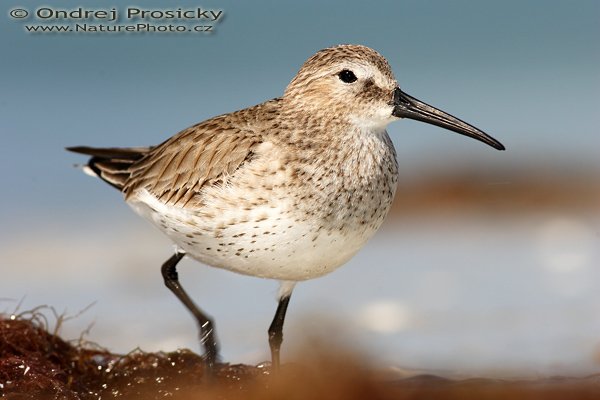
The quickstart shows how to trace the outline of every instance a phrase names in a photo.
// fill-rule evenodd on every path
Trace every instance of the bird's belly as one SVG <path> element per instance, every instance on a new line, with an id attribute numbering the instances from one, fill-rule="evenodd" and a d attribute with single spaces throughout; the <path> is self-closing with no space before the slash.
<path id="1" fill-rule="evenodd" d="M 332 271 L 345 263 L 361 248 L 368 238 L 354 235 L 343 235 L 339 232 L 318 231 L 318 226 L 308 223 L 295 223 L 291 220 L 280 219 L 277 223 L 290 224 L 281 229 L 273 227 L 275 220 L 266 220 L 260 223 L 243 223 L 224 230 L 219 238 L 209 235 L 198 237 L 197 243 L 179 235 L 169 234 L 188 255 L 206 264 L 244 274 L 273 279 L 297 281 L 319 277 Z"/>
<path id="2" fill-rule="evenodd" d="M 152 199 L 146 199 L 142 202 L 138 201 L 129 203 L 135 211 L 151 221 L 170 237 L 187 255 L 205 264 L 243 274 L 273 279 L 297 281 L 319 277 L 332 271 L 348 261 L 366 242 L 374 233 L 378 227 L 372 226 L 359 229 L 330 229 L 317 219 L 311 219 L 288 210 L 266 206 L 253 209 L 249 214 L 241 215 L 234 210 L 208 216 L 161 204 L 153 204 Z"/>

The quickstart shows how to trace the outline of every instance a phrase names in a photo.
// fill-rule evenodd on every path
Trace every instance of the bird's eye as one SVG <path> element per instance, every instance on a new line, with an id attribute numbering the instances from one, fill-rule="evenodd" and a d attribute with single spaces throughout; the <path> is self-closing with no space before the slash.
<path id="1" fill-rule="evenodd" d="M 356 81 L 357 79 L 356 75 L 351 71 L 346 69 L 343 69 L 338 75 L 339 79 L 343 81 L 345 83 L 352 83 Z"/>

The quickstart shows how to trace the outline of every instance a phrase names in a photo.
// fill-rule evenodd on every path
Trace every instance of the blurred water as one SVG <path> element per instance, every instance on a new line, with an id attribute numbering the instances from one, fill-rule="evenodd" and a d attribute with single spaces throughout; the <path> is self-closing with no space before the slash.
<path id="1" fill-rule="evenodd" d="M 600 281 L 599 217 L 579 214 L 557 216 L 546 214 L 497 219 L 465 214 L 431 218 L 397 218 L 389 222 L 355 258 L 340 270 L 318 280 L 301 283 L 295 291 L 288 315 L 284 356 L 314 335 L 334 344 L 342 343 L 368 353 L 380 364 L 415 368 L 473 371 L 527 371 L 533 373 L 583 372 L 597 369 L 600 340 L 600 294 L 595 283 Z M 65 325 L 64 335 L 75 339 L 91 322 L 95 323 L 88 338 L 121 353 L 139 346 L 146 350 L 171 350 L 182 346 L 198 350 L 195 325 L 187 312 L 163 285 L 158 267 L 172 252 L 167 240 L 134 216 L 124 216 L 119 223 L 99 219 L 82 223 L 93 227 L 89 234 L 81 235 L 82 226 L 50 227 L 2 238 L 0 250 L 7 266 L 0 285 L 3 300 L 2 309 L 10 311 L 25 294 L 21 310 L 45 303 L 72 314 L 93 302 L 97 302 L 88 312 Z M 184 260 L 179 268 L 182 282 L 201 306 L 215 317 L 225 361 L 258 363 L 269 358 L 266 331 L 274 312 L 277 283 L 238 275 Z"/>
<path id="2" fill-rule="evenodd" d="M 9 3 L 2 7 L 0 97 L 2 196 L 0 211 L 0 309 L 11 311 L 25 295 L 21 310 L 45 304 L 74 313 L 97 300 L 94 308 L 65 326 L 65 336 L 76 337 L 94 320 L 90 338 L 123 353 L 138 345 L 148 350 L 197 347 L 194 322 L 162 283 L 159 266 L 171 253 L 171 244 L 121 204 L 118 194 L 69 166 L 84 160 L 63 150 L 68 145 L 126 146 L 155 144 L 195 122 L 279 96 L 302 62 L 318 49 L 338 43 L 364 43 L 386 55 L 405 91 L 481 127 L 505 143 L 507 152 L 495 152 L 475 142 L 414 121 L 401 121 L 388 128 L 397 148 L 403 180 L 421 180 L 429 168 L 443 170 L 459 165 L 485 174 L 500 166 L 531 165 L 542 158 L 556 169 L 558 165 L 598 169 L 600 82 L 600 54 L 597 49 L 599 2 L 588 0 L 571 3 L 557 0 L 485 2 L 459 0 L 451 2 L 384 1 L 367 7 L 364 2 L 241 2 L 205 0 L 203 8 L 223 8 L 227 17 L 212 37 L 160 35 L 27 35 L 20 22 L 8 18 Z M 314 332 L 365 350 L 383 364 L 428 368 L 499 369 L 522 368 L 540 371 L 595 369 L 600 337 L 598 275 L 598 215 L 574 210 L 557 213 L 505 215 L 496 219 L 467 212 L 443 217 L 422 215 L 390 221 L 358 256 L 340 270 L 321 279 L 299 285 L 290 305 L 284 355 Z M 276 283 L 182 262 L 181 279 L 192 294 L 216 319 L 226 360 L 256 362 L 268 358 L 266 330 L 275 308 Z M 96 0 L 64 0 L 59 7 L 106 7 Z M 59 6 L 57 1 L 20 0 L 18 7 Z M 173 8 L 173 2 L 150 0 L 143 4 L 149 8 Z"/>

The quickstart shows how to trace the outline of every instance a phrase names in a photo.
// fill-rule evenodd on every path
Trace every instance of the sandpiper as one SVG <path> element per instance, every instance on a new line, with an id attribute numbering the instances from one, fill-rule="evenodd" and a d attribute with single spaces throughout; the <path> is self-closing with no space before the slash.
<path id="1" fill-rule="evenodd" d="M 218 356 L 218 347 L 212 321 L 191 299 L 178 282 L 176 265 L 185 255 L 205 264 L 244 274 L 280 281 L 277 310 L 268 331 L 273 368 L 279 367 L 283 324 L 292 291 L 297 282 L 322 276 L 344 264 L 369 240 L 381 225 L 392 203 L 396 190 L 398 171 L 395 151 L 385 128 L 390 123 L 403 117 L 433 124 L 481 141 L 499 150 L 505 150 L 502 144 L 482 131 L 403 92 L 399 86 L 386 59 L 373 49 L 359 45 L 340 45 L 318 51 L 304 63 L 282 96 L 251 107 L 212 118 L 183 130 L 160 144 L 152 147 L 120 148 L 72 147 L 68 150 L 92 156 L 85 168 L 122 192 L 127 203 L 139 214 L 153 223 L 176 244 L 176 252 L 161 266 L 165 284 L 197 319 L 206 363 L 212 371 Z"/>

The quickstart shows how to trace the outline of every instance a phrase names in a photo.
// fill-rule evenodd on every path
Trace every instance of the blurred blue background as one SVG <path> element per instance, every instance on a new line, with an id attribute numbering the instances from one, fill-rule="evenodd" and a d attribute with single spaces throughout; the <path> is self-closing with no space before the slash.
<path id="1" fill-rule="evenodd" d="M 357 43 L 372 47 L 387 57 L 404 91 L 478 126 L 503 142 L 509 150 L 498 153 L 482 144 L 415 121 L 402 121 L 388 127 L 399 156 L 402 180 L 425 179 L 429 170 L 450 170 L 454 165 L 484 173 L 508 166 L 555 165 L 595 172 L 600 166 L 600 54 L 598 50 L 600 3 L 596 1 L 451 1 L 316 2 L 145 1 L 142 8 L 201 8 L 225 11 L 213 34 L 32 34 L 24 31 L 25 21 L 11 19 L 7 14 L 14 6 L 31 10 L 42 5 L 65 9 L 78 6 L 107 9 L 114 6 L 103 1 L 24 1 L 3 1 L 0 29 L 0 114 L 2 189 L 0 220 L 1 309 L 9 310 L 25 295 L 24 308 L 44 303 L 75 311 L 97 300 L 80 324 L 97 321 L 90 337 L 123 353 L 138 345 L 151 349 L 196 346 L 193 322 L 162 285 L 158 265 L 170 254 L 170 243 L 132 213 L 114 190 L 71 167 L 85 160 L 63 150 L 70 145 L 129 146 L 156 144 L 193 123 L 279 96 L 306 58 L 319 49 L 341 43 Z M 467 213 L 445 219 L 416 216 L 403 224 L 391 222 L 348 266 L 321 280 L 300 285 L 291 304 L 287 346 L 291 346 L 322 322 L 338 318 L 341 324 L 330 327 L 388 363 L 423 368 L 531 368 L 539 372 L 559 366 L 585 369 L 596 368 L 600 342 L 599 296 L 588 283 L 598 279 L 598 215 L 595 209 L 511 220 L 494 221 Z M 276 284 L 239 276 L 186 262 L 181 268 L 184 285 L 216 317 L 226 359 L 256 362 L 267 358 L 266 329 L 275 307 Z M 565 277 L 557 268 L 536 268 L 564 244 L 585 259 Z M 132 326 L 125 332 L 115 331 L 120 322 Z M 511 256 L 488 251 L 498 245 Z M 72 337 L 82 328 L 74 321 Z M 566 288 L 559 285 L 572 279 L 576 283 Z M 391 321 L 378 328 L 377 320 Z"/>

